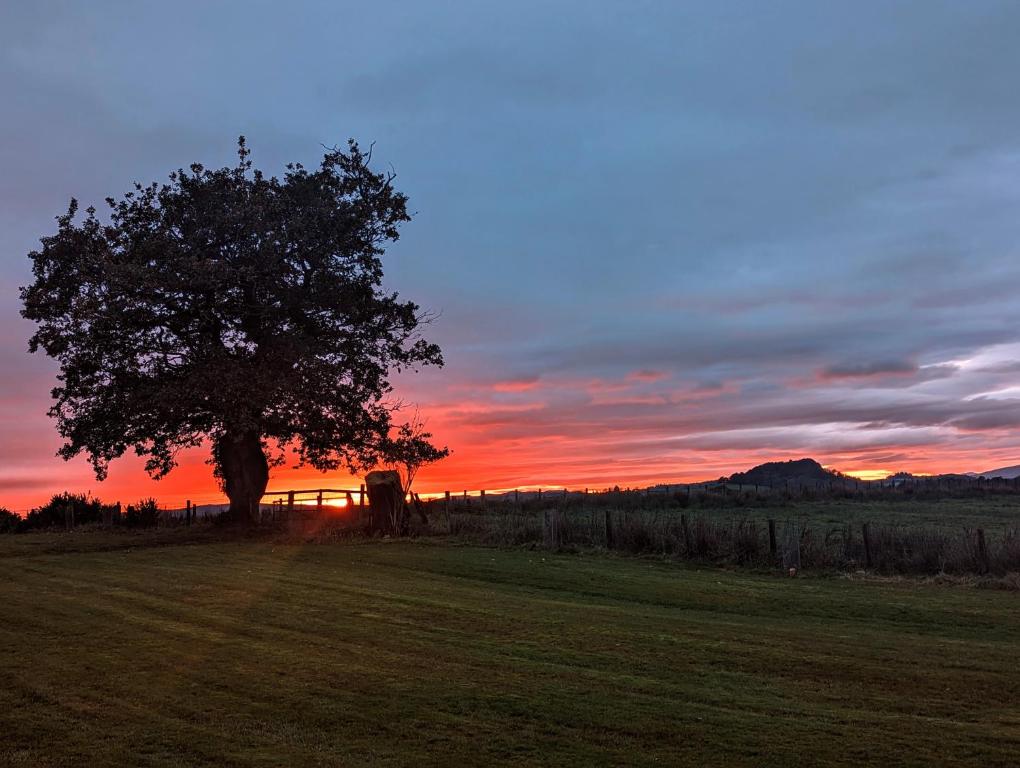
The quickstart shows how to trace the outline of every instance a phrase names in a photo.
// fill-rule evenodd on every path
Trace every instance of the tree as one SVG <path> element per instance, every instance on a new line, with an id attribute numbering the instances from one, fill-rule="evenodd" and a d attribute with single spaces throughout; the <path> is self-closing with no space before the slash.
<path id="1" fill-rule="evenodd" d="M 4 507 L 0 507 L 0 534 L 7 533 L 15 533 L 19 528 L 22 521 L 21 517 Z"/>
<path id="2" fill-rule="evenodd" d="M 406 499 L 412 491 L 412 484 L 421 467 L 447 457 L 451 453 L 447 447 L 440 448 L 431 443 L 433 435 L 425 430 L 425 424 L 417 409 L 411 420 L 400 425 L 381 444 L 379 454 L 388 468 L 398 473 L 401 483 L 401 492 L 391 521 L 391 528 L 396 531 L 402 531 L 407 522 Z"/>
<path id="3" fill-rule="evenodd" d="M 382 289 L 384 246 L 398 239 L 398 226 L 410 220 L 404 195 L 393 189 L 394 174 L 371 171 L 371 155 L 351 140 L 345 149 L 328 149 L 317 169 L 289 164 L 281 180 L 252 169 L 249 149 L 241 136 L 236 167 L 208 170 L 198 163 L 170 174 L 167 184 L 138 185 L 120 199 L 107 198 L 110 219 L 104 223 L 90 206 L 80 223 L 75 199 L 40 249 L 30 254 L 35 282 L 21 290 L 24 316 L 38 323 L 29 350 L 43 350 L 61 365 L 51 413 L 65 442 L 59 453 L 66 460 L 84 452 L 102 481 L 111 461 L 130 449 L 146 459 L 145 470 L 158 479 L 174 468 L 178 451 L 210 441 L 214 468 L 230 501 L 230 516 L 252 522 L 268 481 L 269 468 L 292 449 L 298 461 L 323 471 L 374 465 L 391 426 L 390 371 L 442 364 L 440 348 L 421 337 L 421 329 L 431 318 L 414 303 Z"/>
<path id="4" fill-rule="evenodd" d="M 70 509 L 75 525 L 92 524 L 102 521 L 104 508 L 109 507 L 88 494 L 64 492 L 60 494 L 56 494 L 44 505 L 34 508 L 27 514 L 22 527 L 27 530 L 55 527 L 64 527 L 67 523 L 67 514 Z"/>
<path id="5" fill-rule="evenodd" d="M 152 497 L 143 499 L 134 504 L 127 505 L 124 516 L 124 525 L 129 528 L 144 527 L 154 527 L 158 525 L 159 517 L 159 509 L 157 501 Z"/>

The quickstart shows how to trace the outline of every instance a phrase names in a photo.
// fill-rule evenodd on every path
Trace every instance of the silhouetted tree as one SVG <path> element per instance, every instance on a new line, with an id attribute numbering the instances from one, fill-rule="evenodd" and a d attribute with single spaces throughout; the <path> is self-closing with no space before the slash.
<path id="1" fill-rule="evenodd" d="M 80 525 L 97 523 L 101 521 L 105 507 L 100 500 L 87 494 L 74 494 L 66 492 L 53 495 L 47 503 L 31 510 L 23 522 L 22 528 L 28 530 L 52 527 L 64 527 L 66 524 L 68 508 L 72 512 L 74 523 Z"/>
<path id="2" fill-rule="evenodd" d="M 159 518 L 159 509 L 157 501 L 151 497 L 141 500 L 134 504 L 129 504 L 126 508 L 124 518 L 124 525 L 130 528 L 139 527 L 154 527 L 158 524 Z"/>
<path id="3" fill-rule="evenodd" d="M 22 520 L 20 516 L 3 507 L 0 507 L 0 534 L 5 533 L 13 533 L 18 530 L 22 522 Z"/>
<path id="4" fill-rule="evenodd" d="M 35 283 L 21 290 L 24 316 L 39 323 L 29 345 L 59 360 L 61 371 L 51 411 L 66 442 L 59 452 L 66 460 L 84 452 L 102 480 L 110 462 L 130 449 L 146 459 L 146 470 L 155 478 L 169 473 L 179 450 L 211 440 L 213 465 L 229 499 L 232 517 L 251 521 L 267 485 L 269 467 L 291 447 L 300 461 L 324 471 L 377 463 L 380 443 L 390 432 L 389 370 L 442 364 L 440 349 L 419 336 L 427 319 L 416 304 L 381 289 L 383 245 L 398 238 L 398 225 L 409 220 L 405 196 L 392 188 L 393 175 L 370 170 L 371 156 L 351 140 L 345 150 L 329 149 L 316 170 L 289 164 L 282 180 L 254 171 L 242 136 L 237 167 L 209 170 L 198 164 L 171 174 L 167 185 L 136 186 L 119 200 L 108 198 L 109 222 L 102 222 L 91 207 L 79 224 L 75 199 L 60 218 L 56 234 L 43 238 L 41 249 L 31 253 Z M 269 459 L 269 442 L 281 449 Z"/>
<path id="5" fill-rule="evenodd" d="M 391 522 L 393 530 L 401 531 L 407 526 L 407 496 L 412 493 L 412 484 L 420 468 L 449 456 L 450 452 L 446 446 L 439 448 L 432 443 L 433 435 L 425 430 L 424 422 L 417 409 L 412 418 L 394 429 L 391 434 L 381 443 L 379 453 L 385 464 L 400 475 L 402 491 Z"/>
<path id="6" fill-rule="evenodd" d="M 387 466 L 401 474 L 402 487 L 404 494 L 410 493 L 413 481 L 421 467 L 439 461 L 451 454 L 447 447 L 439 448 L 432 443 L 433 434 L 425 430 L 425 424 L 417 410 L 411 420 L 395 428 L 391 434 L 381 443 L 380 454 Z"/>

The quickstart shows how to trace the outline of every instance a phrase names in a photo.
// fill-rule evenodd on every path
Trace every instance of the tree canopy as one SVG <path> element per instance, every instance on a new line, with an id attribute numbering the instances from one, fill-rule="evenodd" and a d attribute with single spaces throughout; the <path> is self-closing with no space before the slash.
<path id="1" fill-rule="evenodd" d="M 75 200 L 31 257 L 35 282 L 21 290 L 23 316 L 38 323 L 29 345 L 57 359 L 61 370 L 51 412 L 65 441 L 60 453 L 66 460 L 85 452 L 101 480 L 111 461 L 131 450 L 146 459 L 146 471 L 159 478 L 174 468 L 178 451 L 212 440 L 212 461 L 237 515 L 251 515 L 267 484 L 270 445 L 295 452 L 299 462 L 323 470 L 364 467 L 377 461 L 392 424 L 390 371 L 442 363 L 440 348 L 420 335 L 429 318 L 415 303 L 383 290 L 382 254 L 409 217 L 406 197 L 393 188 L 394 174 L 373 172 L 370 155 L 353 142 L 326 151 L 317 169 L 291 163 L 281 179 L 252 168 L 249 149 L 241 136 L 236 166 L 210 170 L 197 163 L 170 174 L 168 184 L 137 185 L 119 199 L 107 198 L 108 216 L 104 222 L 90 206 L 81 217 Z"/>

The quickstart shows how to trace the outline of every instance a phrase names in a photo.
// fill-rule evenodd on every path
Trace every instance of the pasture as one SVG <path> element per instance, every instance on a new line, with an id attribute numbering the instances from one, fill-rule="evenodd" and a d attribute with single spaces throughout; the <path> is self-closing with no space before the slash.
<path id="1" fill-rule="evenodd" d="M 544 502 L 528 501 L 516 506 L 533 511 L 548 508 L 563 508 L 577 511 L 608 508 L 621 511 L 675 513 L 726 521 L 745 519 L 763 523 L 770 517 L 780 522 L 795 521 L 821 528 L 864 523 L 915 528 L 984 529 L 990 532 L 1000 532 L 1020 526 L 1020 492 L 984 493 L 972 491 L 955 495 L 943 492 L 908 494 L 891 492 L 857 496 L 807 492 L 802 495 L 792 495 L 744 492 L 718 493 L 695 493 L 690 498 L 681 493 L 643 494 L 639 492 L 572 494 L 564 501 L 555 493 L 548 493 Z M 481 512 L 483 504 L 476 496 L 466 504 L 463 499 L 454 496 L 450 508 L 452 512 Z M 499 513 L 515 506 L 505 497 L 495 501 L 491 496 L 484 508 Z M 443 500 L 439 499 L 429 503 L 433 513 L 440 515 L 444 512 Z"/>
<path id="2" fill-rule="evenodd" d="M 36 534 L 0 537 L 0 765 L 50 766 L 323 765 L 923 765 L 939 762 L 963 766 L 1014 766 L 1020 749 L 1020 614 L 1015 593 L 899 580 L 853 580 L 835 577 L 786 578 L 748 571 L 701 569 L 656 559 L 477 548 L 434 541 L 355 541 L 333 544 L 300 544 L 265 538 L 223 541 L 197 531 L 170 530 L 150 534 L 104 533 Z"/>
<path id="3" fill-rule="evenodd" d="M 1011 493 L 953 497 L 945 495 L 922 498 L 903 497 L 852 499 L 826 498 L 782 503 L 777 507 L 758 504 L 752 501 L 745 505 L 724 504 L 715 509 L 706 509 L 705 514 L 733 518 L 747 517 L 760 520 L 772 517 L 782 520 L 793 519 L 822 527 L 864 523 L 916 527 L 934 527 L 964 529 L 984 528 L 990 532 L 1000 532 L 1020 525 L 1020 495 Z"/>
<path id="4" fill-rule="evenodd" d="M 534 545 L 554 549 L 599 549 L 720 565 L 738 565 L 769 570 L 789 561 L 814 570 L 852 572 L 862 569 L 879 573 L 930 576 L 945 574 L 994 574 L 1012 583 L 1020 569 L 1020 496 L 1015 493 L 971 493 L 967 495 L 889 493 L 866 496 L 823 495 L 808 491 L 799 498 L 773 494 L 645 494 L 637 492 L 555 495 L 516 504 L 506 500 L 464 499 L 430 502 L 434 530 L 466 542 L 500 546 Z"/>

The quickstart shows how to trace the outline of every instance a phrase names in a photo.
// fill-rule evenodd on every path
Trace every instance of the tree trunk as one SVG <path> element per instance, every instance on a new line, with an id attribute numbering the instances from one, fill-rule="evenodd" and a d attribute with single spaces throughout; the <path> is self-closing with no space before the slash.
<path id="1" fill-rule="evenodd" d="M 217 447 L 217 456 L 224 483 L 224 490 L 230 501 L 228 515 L 231 520 L 246 525 L 252 525 L 258 522 L 259 504 L 268 484 L 269 470 L 268 463 L 258 434 L 252 431 L 239 433 L 227 432 L 219 441 Z"/>

